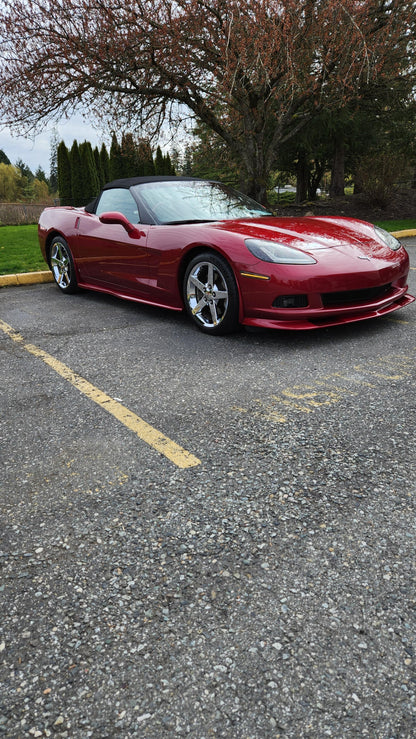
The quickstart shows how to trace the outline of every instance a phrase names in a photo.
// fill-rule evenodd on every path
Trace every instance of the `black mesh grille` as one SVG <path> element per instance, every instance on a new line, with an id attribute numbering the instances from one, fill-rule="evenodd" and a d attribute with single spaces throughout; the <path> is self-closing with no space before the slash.
<path id="1" fill-rule="evenodd" d="M 382 297 L 391 290 L 391 283 L 389 284 L 365 289 L 327 293 L 321 294 L 322 302 L 324 307 L 330 307 L 339 305 L 354 304 L 359 304 L 368 302 L 372 302 Z"/>

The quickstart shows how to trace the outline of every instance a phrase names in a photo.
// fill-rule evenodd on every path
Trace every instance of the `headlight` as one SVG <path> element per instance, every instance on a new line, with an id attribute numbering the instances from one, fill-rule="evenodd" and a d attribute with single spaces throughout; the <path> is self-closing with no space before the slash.
<path id="1" fill-rule="evenodd" d="M 309 255 L 299 250 L 288 247 L 279 243 L 256 239 L 246 239 L 245 243 L 250 252 L 257 258 L 266 262 L 286 264 L 315 264 L 316 260 Z"/>
<path id="2" fill-rule="evenodd" d="M 391 249 L 396 252 L 401 246 L 400 242 L 390 233 L 383 229 L 377 226 L 374 226 L 374 229 L 379 238 Z"/>

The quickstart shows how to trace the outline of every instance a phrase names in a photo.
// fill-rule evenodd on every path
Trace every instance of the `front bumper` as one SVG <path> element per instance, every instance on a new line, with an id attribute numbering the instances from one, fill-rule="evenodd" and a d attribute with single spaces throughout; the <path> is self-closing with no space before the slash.
<path id="1" fill-rule="evenodd" d="M 242 321 L 242 325 L 254 327 L 289 330 L 306 330 L 341 325 L 385 316 L 410 304 L 415 301 L 415 297 L 406 293 L 406 288 L 389 301 L 383 300 L 377 305 L 359 305 L 333 309 L 323 308 L 319 310 L 314 309 L 296 310 L 286 310 L 283 318 L 281 310 L 276 311 L 276 318 L 270 317 L 270 310 L 267 311 L 268 316 L 244 317 Z"/>

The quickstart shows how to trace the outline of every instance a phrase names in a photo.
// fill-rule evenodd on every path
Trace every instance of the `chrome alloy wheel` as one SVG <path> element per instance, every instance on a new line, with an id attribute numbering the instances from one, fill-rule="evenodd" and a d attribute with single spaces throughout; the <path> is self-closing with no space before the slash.
<path id="1" fill-rule="evenodd" d="M 68 288 L 71 283 L 71 270 L 72 268 L 69 254 L 65 246 L 60 241 L 55 241 L 52 246 L 50 260 L 52 270 L 54 278 L 58 286 L 62 289 Z"/>
<path id="2" fill-rule="evenodd" d="M 205 328 L 214 328 L 220 324 L 226 314 L 229 300 L 229 293 L 226 279 L 222 273 L 218 266 L 208 261 L 196 262 L 193 267 L 188 276 L 186 287 L 186 298 L 191 315 Z"/>

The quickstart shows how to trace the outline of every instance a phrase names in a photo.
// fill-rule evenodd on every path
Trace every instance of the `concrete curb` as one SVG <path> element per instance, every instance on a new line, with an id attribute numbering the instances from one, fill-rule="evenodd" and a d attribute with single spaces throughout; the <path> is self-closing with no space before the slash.
<path id="1" fill-rule="evenodd" d="M 401 238 L 414 237 L 416 236 L 416 229 L 407 229 L 409 230 L 404 230 L 400 231 L 392 232 L 392 235 L 399 239 Z"/>
<path id="2" fill-rule="evenodd" d="M 25 273 L 5 275 L 0 275 L 0 287 L 15 286 L 43 283 L 54 282 L 53 274 L 49 271 L 40 271 L 38 272 Z M 409 229 L 400 231 L 392 232 L 392 235 L 399 239 L 401 238 L 416 237 L 416 229 Z"/>
<path id="3" fill-rule="evenodd" d="M 42 283 L 53 282 L 53 274 L 49 271 L 41 271 L 37 272 L 23 273 L 18 274 L 0 275 L 0 287 L 26 285 Z"/>

